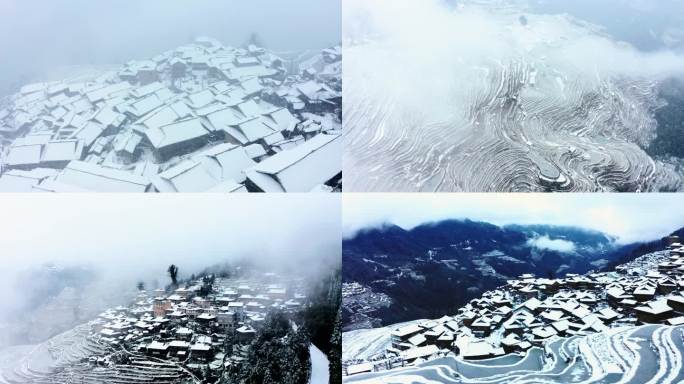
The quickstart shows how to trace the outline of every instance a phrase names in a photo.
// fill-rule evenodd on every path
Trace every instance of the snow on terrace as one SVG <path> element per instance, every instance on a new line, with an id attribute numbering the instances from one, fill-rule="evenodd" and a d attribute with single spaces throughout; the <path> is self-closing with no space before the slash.
<path id="1" fill-rule="evenodd" d="M 124 190 L 122 180 L 136 179 L 146 192 L 227 191 L 341 191 L 341 105 L 341 48 L 335 47 L 323 51 L 300 64 L 298 73 L 288 73 L 285 68 L 297 68 L 285 60 L 260 47 L 235 48 L 225 46 L 213 39 L 201 38 L 194 42 L 160 54 L 148 60 L 128 62 L 117 70 L 89 78 L 85 77 L 25 85 L 19 92 L 0 101 L 0 191 L 115 191 Z M 88 165 L 89 180 L 74 178 L 71 170 L 84 168 L 82 162 Z M 226 157 L 211 151 L 227 152 L 225 144 L 235 145 L 243 150 Z M 171 180 L 192 170 L 195 174 L 182 183 Z M 54 169 L 56 174 L 45 176 L 44 168 Z M 21 183 L 17 183 L 18 171 L 23 171 Z M 255 180 L 247 179 L 250 170 Z"/>
<path id="2" fill-rule="evenodd" d="M 450 356 L 420 362 L 415 365 L 383 372 L 373 372 L 374 364 L 362 364 L 352 367 L 354 374 L 343 378 L 345 383 L 490 383 L 595 383 L 681 383 L 684 378 L 681 363 L 684 347 L 682 327 L 668 327 L 660 325 L 649 325 L 638 327 L 622 327 L 587 336 L 555 339 L 543 349 L 536 347 L 523 358 L 515 356 L 474 361 L 467 361 L 458 357 Z"/>

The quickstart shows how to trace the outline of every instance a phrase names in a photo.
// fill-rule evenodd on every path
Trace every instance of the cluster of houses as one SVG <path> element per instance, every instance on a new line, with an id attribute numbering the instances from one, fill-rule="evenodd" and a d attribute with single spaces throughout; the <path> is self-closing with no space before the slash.
<path id="1" fill-rule="evenodd" d="M 392 299 L 387 295 L 381 292 L 375 292 L 367 286 L 362 285 L 357 282 L 344 282 L 342 285 L 342 298 L 345 308 L 350 314 L 349 322 L 352 326 L 347 326 L 345 330 L 374 328 L 380 326 L 381 320 L 375 317 L 378 310 L 389 307 L 392 303 Z"/>
<path id="2" fill-rule="evenodd" d="M 301 280 L 286 281 L 274 274 L 267 274 L 257 279 L 226 279 L 218 278 L 213 281 L 211 293 L 202 295 L 206 282 L 198 281 L 168 293 L 157 289 L 152 295 L 142 291 L 134 304 L 128 307 L 119 307 L 105 311 L 91 325 L 91 337 L 99 343 L 110 346 L 113 351 L 126 351 L 139 359 L 143 356 L 151 361 L 174 362 L 192 371 L 207 368 L 218 371 L 232 364 L 238 364 L 246 355 L 248 346 L 262 325 L 268 312 L 274 310 L 292 314 L 299 311 L 305 304 L 306 298 L 302 291 Z M 107 356 L 91 357 L 92 363 L 108 365 Z"/>
<path id="3" fill-rule="evenodd" d="M 199 38 L 194 42 L 163 53 L 147 60 L 129 62 L 119 69 L 96 77 L 25 85 L 18 93 L 0 101 L 0 191 L 24 192 L 29 191 L 69 192 L 86 191 L 124 192 L 278 192 L 339 191 L 341 187 L 341 47 L 328 48 L 298 65 L 297 71 L 286 70 L 293 64 L 260 47 L 232 48 L 210 38 Z"/>
<path id="4" fill-rule="evenodd" d="M 534 346 L 543 347 L 548 341 L 561 337 L 582 336 L 604 331 L 612 327 L 648 324 L 661 324 L 675 326 L 684 324 L 684 247 L 675 235 L 669 238 L 668 249 L 648 254 L 616 268 L 614 272 L 591 273 L 587 275 L 569 274 L 560 279 L 538 278 L 528 274 L 507 282 L 505 286 L 486 293 L 459 309 L 456 315 L 433 320 L 410 323 L 391 332 L 390 345 L 384 353 L 367 359 L 345 362 L 345 374 L 350 375 L 394 368 L 451 354 L 466 360 L 477 360 L 497 357 L 512 353 L 524 353 Z"/>

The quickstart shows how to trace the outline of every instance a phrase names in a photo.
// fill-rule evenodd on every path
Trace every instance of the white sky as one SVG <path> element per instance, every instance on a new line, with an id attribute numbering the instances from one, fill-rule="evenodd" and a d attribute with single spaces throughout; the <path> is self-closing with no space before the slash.
<path id="1" fill-rule="evenodd" d="M 408 229 L 426 222 L 448 219 L 469 219 L 488 222 L 499 225 L 512 224 L 536 224 L 569 225 L 598 230 L 618 237 L 621 242 L 652 240 L 666 235 L 684 226 L 684 194 L 461 194 L 343 194 L 343 235 L 348 237 L 360 229 L 385 223 L 392 223 Z"/>
<path id="2" fill-rule="evenodd" d="M 55 195 L 3 194 L 0 227 L 4 274 L 51 262 L 65 265 L 84 264 L 139 278 L 147 277 L 151 271 L 164 275 L 166 266 L 175 262 L 187 274 L 223 261 L 246 256 L 270 265 L 302 263 L 311 268 L 338 260 L 340 253 L 340 195 L 317 194 L 297 195 L 236 194 L 228 196 L 216 194 L 155 195 L 125 194 L 87 194 Z"/>

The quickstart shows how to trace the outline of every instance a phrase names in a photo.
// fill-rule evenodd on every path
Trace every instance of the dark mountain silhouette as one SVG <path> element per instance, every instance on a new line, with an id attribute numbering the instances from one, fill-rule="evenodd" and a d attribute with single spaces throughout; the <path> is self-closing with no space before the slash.
<path id="1" fill-rule="evenodd" d="M 661 250 L 668 246 L 668 237 L 673 235 L 677 236 L 681 239 L 684 239 L 684 228 L 680 228 L 669 235 L 660 239 L 649 242 L 641 243 L 635 243 L 623 246 L 616 250 L 612 256 L 611 261 L 604 269 L 608 271 L 614 270 L 616 266 L 627 263 L 643 255 Z"/>
<path id="2" fill-rule="evenodd" d="M 540 277 L 563 276 L 567 273 L 586 273 L 592 270 L 601 270 L 626 257 L 637 249 L 638 245 L 618 246 L 615 238 L 604 233 L 580 228 L 543 225 L 510 225 L 501 227 L 489 223 L 466 220 L 447 220 L 420 225 L 410 230 L 389 224 L 376 228 L 366 229 L 343 241 L 343 277 L 345 282 L 357 282 L 377 292 L 387 294 L 393 301 L 392 306 L 380 308 L 373 315 L 382 325 L 420 318 L 434 318 L 451 313 L 471 299 L 486 291 L 502 285 L 507 279 L 514 278 L 524 273 L 532 273 Z M 346 307 L 342 317 L 346 328 L 350 329 L 351 311 Z M 568 247 L 553 247 L 560 242 Z"/>

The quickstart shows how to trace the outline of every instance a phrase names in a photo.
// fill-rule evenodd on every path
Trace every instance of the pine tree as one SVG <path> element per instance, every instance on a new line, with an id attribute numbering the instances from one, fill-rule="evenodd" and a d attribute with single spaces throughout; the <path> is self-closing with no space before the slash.
<path id="1" fill-rule="evenodd" d="M 168 267 L 167 271 L 172 282 L 172 287 L 177 287 L 178 283 L 177 277 L 178 275 L 178 267 L 173 264 L 172 264 Z"/>
<path id="2" fill-rule="evenodd" d="M 331 348 L 328 354 L 329 364 L 329 384 L 341 384 L 342 380 L 341 357 L 342 348 L 341 343 L 341 310 L 338 310 L 334 325 L 333 332 L 330 341 Z"/>

